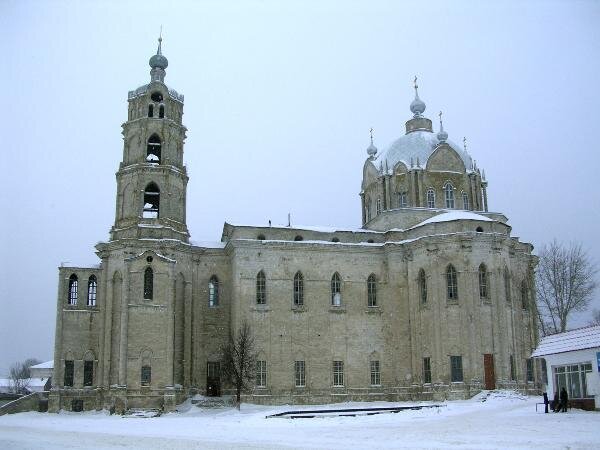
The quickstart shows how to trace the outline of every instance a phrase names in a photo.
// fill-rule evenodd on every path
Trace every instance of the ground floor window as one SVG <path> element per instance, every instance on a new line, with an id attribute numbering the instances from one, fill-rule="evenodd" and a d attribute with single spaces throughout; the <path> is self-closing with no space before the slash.
<path id="1" fill-rule="evenodd" d="M 305 385 L 305 361 L 295 361 L 294 365 L 295 377 L 295 386 L 298 387 L 304 387 Z"/>
<path id="2" fill-rule="evenodd" d="M 588 393 L 586 382 L 586 373 L 592 372 L 592 363 L 580 363 L 569 365 L 553 367 L 554 380 L 555 388 L 555 392 L 559 392 L 564 386 L 566 389 L 570 399 L 576 399 L 594 397 Z"/>
<path id="3" fill-rule="evenodd" d="M 427 384 L 432 382 L 431 381 L 431 370 L 430 357 L 427 357 L 423 358 L 423 383 Z"/>
<path id="4" fill-rule="evenodd" d="M 267 385 L 267 368 L 266 361 L 262 360 L 260 360 L 256 362 L 256 386 L 259 387 L 266 387 Z"/>
<path id="5" fill-rule="evenodd" d="M 512 381 L 516 381 L 516 373 L 514 361 L 514 356 L 512 355 L 509 356 L 510 370 L 510 380 Z"/>
<path id="6" fill-rule="evenodd" d="M 344 386 L 344 365 L 343 361 L 333 361 L 333 386 Z"/>
<path id="7" fill-rule="evenodd" d="M 145 365 L 141 367 L 141 385 L 144 386 L 149 386 L 151 382 L 151 366 L 147 365 Z"/>
<path id="8" fill-rule="evenodd" d="M 533 367 L 534 367 L 532 358 L 530 358 L 526 360 L 526 378 L 527 382 L 533 382 L 534 380 L 534 371 Z"/>
<path id="9" fill-rule="evenodd" d="M 74 382 L 74 361 L 72 360 L 65 360 L 64 367 L 64 386 L 71 387 L 73 386 Z"/>
<path id="10" fill-rule="evenodd" d="M 463 382 L 463 373 L 462 360 L 462 356 L 450 356 L 451 370 L 451 382 Z"/>
<path id="11" fill-rule="evenodd" d="M 94 362 L 92 361 L 84 361 L 84 386 L 92 386 L 93 384 L 93 368 Z"/>
<path id="12" fill-rule="evenodd" d="M 370 377 L 371 385 L 376 386 L 380 385 L 381 383 L 380 372 L 380 362 L 378 361 L 370 361 Z"/>

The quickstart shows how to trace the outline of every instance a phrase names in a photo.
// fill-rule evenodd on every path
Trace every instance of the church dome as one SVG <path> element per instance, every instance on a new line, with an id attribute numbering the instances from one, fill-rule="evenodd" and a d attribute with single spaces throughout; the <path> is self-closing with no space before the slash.
<path id="1" fill-rule="evenodd" d="M 426 108 L 426 106 L 424 102 L 416 95 L 415 99 L 411 102 L 410 107 L 411 113 L 412 111 L 415 116 L 419 116 L 422 115 Z"/>
<path id="2" fill-rule="evenodd" d="M 149 63 L 150 67 L 153 68 L 160 68 L 164 70 L 168 67 L 168 61 L 166 57 L 161 54 L 155 54 L 150 58 Z"/>
<path id="3" fill-rule="evenodd" d="M 395 140 L 374 162 L 377 168 L 381 162 L 384 167 L 394 168 L 397 163 L 401 162 L 405 164 L 407 168 L 411 168 L 411 164 L 416 165 L 418 160 L 421 167 L 425 167 L 429 158 L 440 143 L 437 134 L 427 130 L 418 130 L 409 133 Z M 472 158 L 462 147 L 447 139 L 445 143 L 455 150 L 462 160 L 468 172 L 472 166 Z"/>

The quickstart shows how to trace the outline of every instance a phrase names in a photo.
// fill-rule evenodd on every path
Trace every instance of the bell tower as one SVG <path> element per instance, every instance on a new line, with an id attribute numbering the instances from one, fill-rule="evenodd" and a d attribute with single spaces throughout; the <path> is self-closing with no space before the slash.
<path id="1" fill-rule="evenodd" d="M 172 239 L 188 242 L 189 236 L 186 224 L 186 193 L 188 178 L 186 168 L 183 163 L 183 147 L 187 129 L 182 125 L 183 105 L 184 97 L 166 85 L 164 81 L 168 60 L 162 53 L 162 37 L 159 37 L 157 53 L 149 59 L 151 82 L 128 93 L 128 120 L 122 125 L 124 144 L 122 161 L 116 174 L 117 190 L 115 221 L 110 233 L 110 241 L 141 238 L 158 239 Z"/>

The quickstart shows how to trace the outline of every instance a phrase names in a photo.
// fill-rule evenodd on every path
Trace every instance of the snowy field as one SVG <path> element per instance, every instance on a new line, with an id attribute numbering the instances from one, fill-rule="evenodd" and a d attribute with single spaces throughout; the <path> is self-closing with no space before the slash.
<path id="1" fill-rule="evenodd" d="M 231 408 L 201 409 L 189 404 L 181 405 L 180 411 L 155 418 L 125 418 L 101 412 L 47 414 L 43 413 L 24 413 L 0 417 L 0 449 L 149 449 L 271 449 L 280 448 L 357 449 L 430 448 L 492 449 L 520 448 L 525 449 L 600 448 L 600 413 L 572 410 L 567 413 L 543 414 L 543 407 L 536 414 L 535 405 L 542 397 L 525 397 L 509 392 L 483 393 L 471 400 L 442 402 L 442 407 L 380 415 L 347 417 L 325 417 L 308 419 L 264 418 L 268 415 L 288 410 L 315 409 L 314 406 L 299 407 L 243 405 L 240 412 Z M 345 407 L 406 406 L 412 404 L 376 402 L 327 405 L 336 408 Z"/>

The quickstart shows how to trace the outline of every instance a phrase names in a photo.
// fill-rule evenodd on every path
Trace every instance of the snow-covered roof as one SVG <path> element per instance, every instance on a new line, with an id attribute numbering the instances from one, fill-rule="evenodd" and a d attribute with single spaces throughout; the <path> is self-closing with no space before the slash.
<path id="1" fill-rule="evenodd" d="M 457 210 L 455 211 L 448 211 L 434 216 L 416 225 L 411 228 L 414 228 L 431 223 L 445 222 L 459 220 L 473 220 L 482 221 L 493 222 L 494 220 L 488 217 L 468 211 Z"/>
<path id="2" fill-rule="evenodd" d="M 321 226 L 315 226 L 295 225 L 291 226 L 274 224 L 270 225 L 261 224 L 259 225 L 247 224 L 243 224 L 227 223 L 234 227 L 242 227 L 263 228 L 280 229 L 297 230 L 301 230 L 321 232 L 327 233 L 342 232 L 365 233 L 372 233 L 381 234 L 382 232 L 375 231 L 362 228 L 343 227 Z"/>
<path id="3" fill-rule="evenodd" d="M 39 369 L 46 369 L 53 368 L 54 360 L 50 360 L 36 365 L 31 366 L 30 368 Z"/>
<path id="4" fill-rule="evenodd" d="M 536 357 L 586 349 L 600 347 L 600 325 L 595 325 L 552 335 L 543 337 L 540 341 L 536 350 L 532 353 L 532 357 Z"/>
<path id="5" fill-rule="evenodd" d="M 398 162 L 403 162 L 409 169 L 411 166 L 411 162 L 416 165 L 418 159 L 421 167 L 424 167 L 437 146 L 440 142 L 438 139 L 437 134 L 426 130 L 417 130 L 409 133 L 399 138 L 391 144 L 391 146 L 372 162 L 378 170 L 381 162 L 385 171 L 387 165 L 387 170 L 393 170 L 395 166 Z M 445 140 L 447 144 L 458 153 L 462 160 L 467 171 L 470 171 L 472 166 L 472 158 L 462 147 L 449 140 Z"/>
<path id="6" fill-rule="evenodd" d="M 190 244 L 197 247 L 208 248 L 224 248 L 227 244 L 223 242 L 211 241 L 194 241 L 190 240 Z"/>

